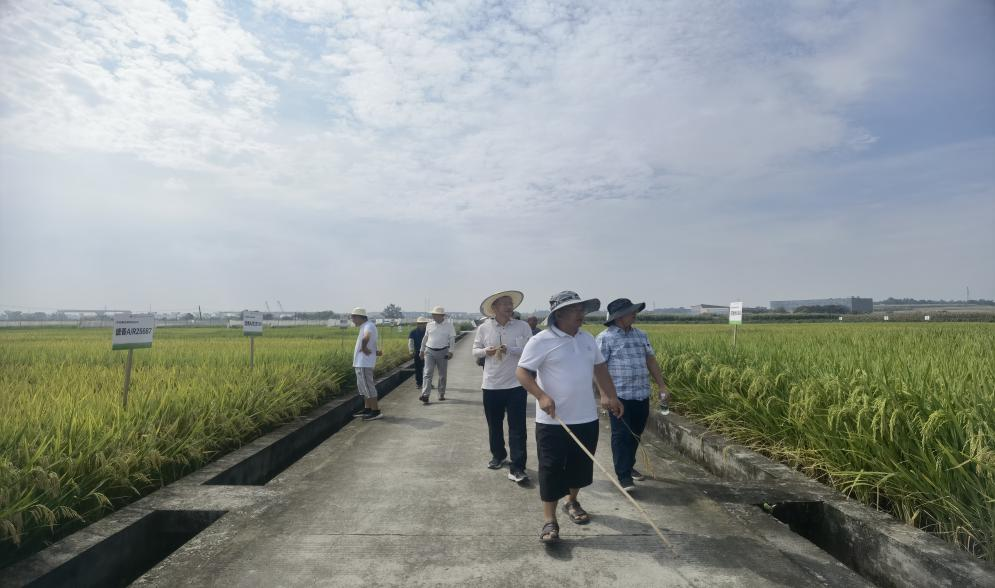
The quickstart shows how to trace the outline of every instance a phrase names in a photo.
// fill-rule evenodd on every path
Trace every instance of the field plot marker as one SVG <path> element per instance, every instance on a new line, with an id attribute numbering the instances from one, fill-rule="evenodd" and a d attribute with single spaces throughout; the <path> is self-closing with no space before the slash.
<path id="1" fill-rule="evenodd" d="M 729 310 L 729 323 L 734 326 L 733 333 L 733 347 L 735 350 L 738 327 L 742 323 L 743 309 L 743 305 L 742 301 L 735 301 L 730 303 Z"/>
<path id="2" fill-rule="evenodd" d="M 133 350 L 139 348 L 152 348 L 155 323 L 154 315 L 134 315 L 130 313 L 122 313 L 114 316 L 114 326 L 112 340 L 112 350 L 129 350 L 125 366 L 123 394 L 123 407 L 127 408 L 128 395 L 130 384 L 133 361 Z"/>
<path id="3" fill-rule="evenodd" d="M 243 335 L 249 337 L 250 343 L 250 368 L 254 368 L 254 343 L 255 337 L 263 335 L 263 314 L 259 311 L 243 311 Z"/>

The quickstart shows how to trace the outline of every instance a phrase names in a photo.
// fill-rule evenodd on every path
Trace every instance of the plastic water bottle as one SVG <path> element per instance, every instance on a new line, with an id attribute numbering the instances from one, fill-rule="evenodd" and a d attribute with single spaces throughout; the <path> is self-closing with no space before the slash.
<path id="1" fill-rule="evenodd" d="M 662 415 L 670 415 L 669 402 L 669 395 L 665 395 L 661 397 L 660 402 L 659 408 Z"/>

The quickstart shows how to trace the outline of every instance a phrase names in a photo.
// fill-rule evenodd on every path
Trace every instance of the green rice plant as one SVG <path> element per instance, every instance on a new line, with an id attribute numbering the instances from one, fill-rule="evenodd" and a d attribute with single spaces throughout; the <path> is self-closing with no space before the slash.
<path id="1" fill-rule="evenodd" d="M 128 408 L 122 408 L 123 367 L 126 353 L 111 351 L 109 329 L 4 329 L 0 338 L 0 565 L 21 557 L 127 503 L 178 478 L 313 407 L 327 397 L 356 384 L 351 362 L 357 329 L 270 328 L 255 343 L 255 368 L 249 369 L 249 341 L 239 330 L 208 328 L 158 329 L 152 350 L 136 350 Z M 406 332 L 381 328 L 384 356 L 378 362 L 378 373 L 391 369 L 407 360 Z"/>
<path id="2" fill-rule="evenodd" d="M 729 327 L 708 325 L 646 327 L 674 394 L 671 406 L 711 428 L 831 484 L 843 492 L 957 544 L 979 557 L 995 561 L 995 374 L 995 324 L 820 324 L 816 325 L 747 325 L 740 327 L 735 349 Z"/>

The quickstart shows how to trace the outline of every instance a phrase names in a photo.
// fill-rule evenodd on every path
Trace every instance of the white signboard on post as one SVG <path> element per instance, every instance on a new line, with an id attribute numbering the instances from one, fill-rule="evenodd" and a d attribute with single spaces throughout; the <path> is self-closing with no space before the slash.
<path id="1" fill-rule="evenodd" d="M 263 333 L 263 312 L 255 312 L 245 311 L 243 314 L 243 335 L 252 337 L 257 336 L 261 336 Z"/>
<path id="2" fill-rule="evenodd" d="M 740 300 L 736 302 L 731 302 L 729 309 L 729 323 L 735 325 L 742 324 L 743 304 Z"/>
<path id="3" fill-rule="evenodd" d="M 114 327 L 112 341 L 112 350 L 118 350 L 144 348 L 152 348 L 155 323 L 153 315 L 135 315 L 128 313 L 123 313 L 114 316 Z"/>

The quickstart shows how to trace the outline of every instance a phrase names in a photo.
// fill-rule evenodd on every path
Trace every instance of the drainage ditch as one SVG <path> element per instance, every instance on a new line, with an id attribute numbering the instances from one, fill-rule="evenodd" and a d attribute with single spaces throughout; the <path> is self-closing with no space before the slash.
<path id="1" fill-rule="evenodd" d="M 174 511 L 156 510 L 147 515 L 28 584 L 31 587 L 57 587 L 66 586 L 89 587 L 125 586 L 132 582 L 223 516 L 225 511 L 196 511 L 190 510 Z"/>

